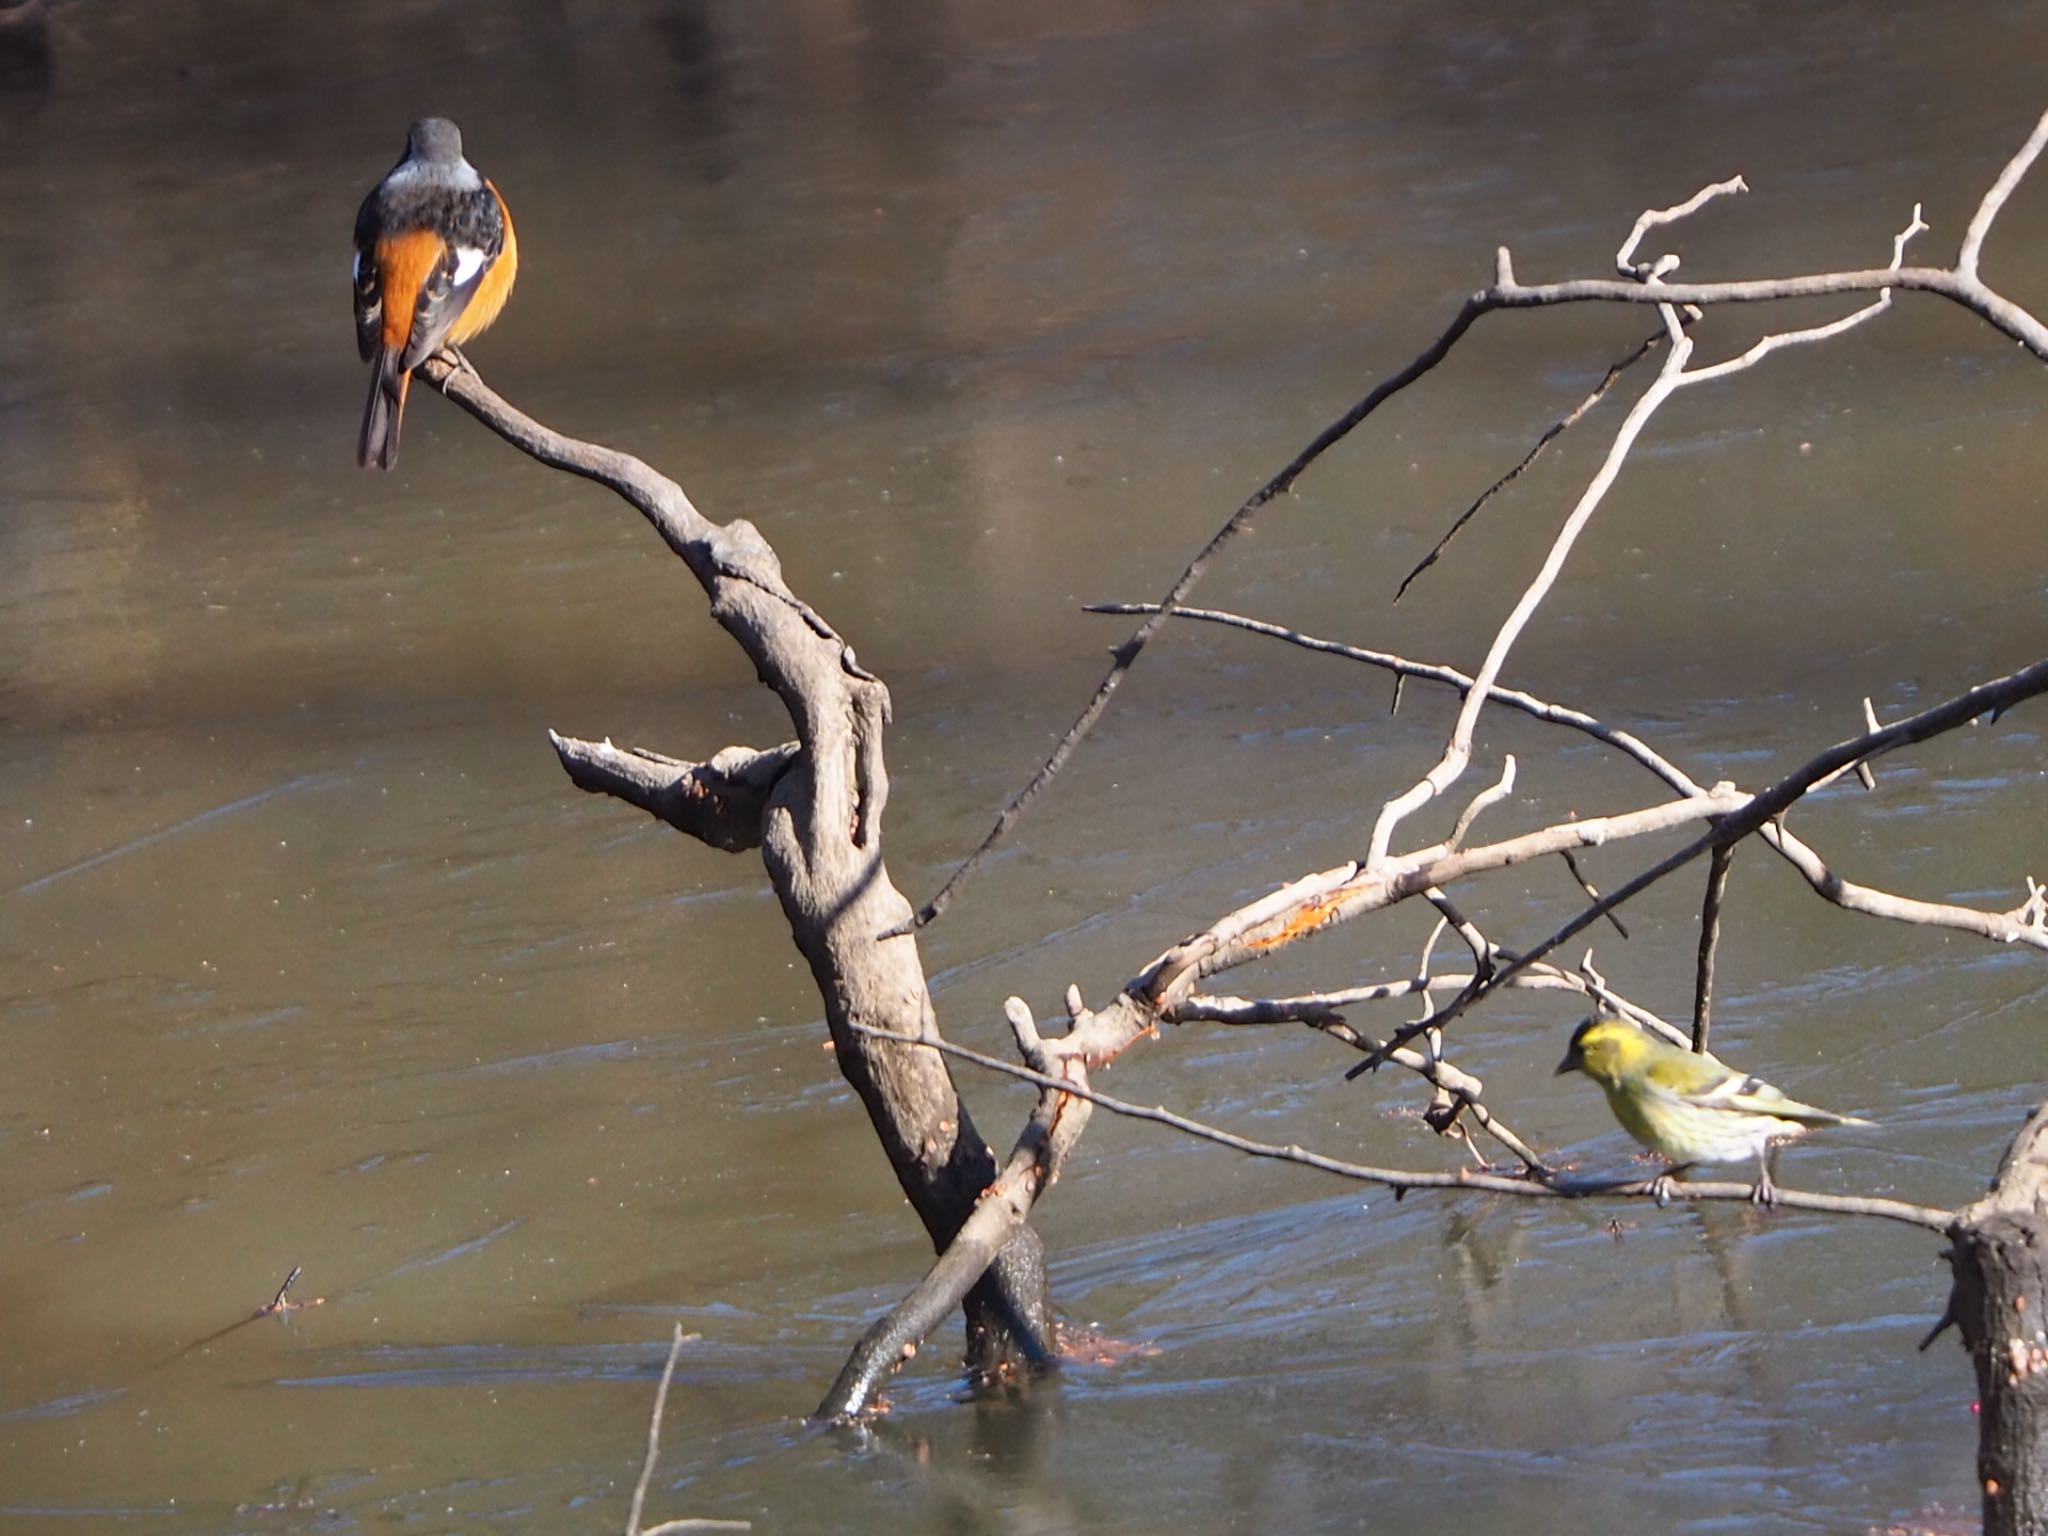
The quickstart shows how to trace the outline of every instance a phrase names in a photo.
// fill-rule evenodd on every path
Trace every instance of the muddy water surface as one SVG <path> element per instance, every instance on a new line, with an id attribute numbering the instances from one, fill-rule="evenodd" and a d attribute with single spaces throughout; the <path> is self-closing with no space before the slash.
<path id="1" fill-rule="evenodd" d="M 753 1519 L 759 1531 L 980 1530 L 1860 1530 L 1970 1499 L 1970 1382 L 1955 1351 L 1912 1352 L 1943 1296 L 1927 1236 L 1803 1217 L 1387 1199 L 1100 1121 L 1043 1219 L 1063 1310 L 1153 1352 L 1012 1404 L 961 1406 L 936 1348 L 870 1444 L 809 1436 L 800 1425 L 864 1322 L 920 1271 L 923 1244 L 821 1042 L 818 1004 L 753 859 L 712 854 L 565 784 L 548 727 L 697 755 L 785 727 L 652 536 L 595 490 L 549 478 L 422 393 L 390 477 L 351 464 L 362 387 L 344 301 L 349 221 L 419 112 L 453 114 L 520 219 L 522 287 L 475 361 L 528 410 L 655 459 L 714 516 L 748 516 L 894 693 L 892 868 L 922 897 L 1083 700 L 1121 628 L 1078 603 L 1152 596 L 1247 491 L 1440 327 L 1508 242 L 1525 277 L 1601 271 L 1634 214 L 1739 170 L 1755 189 L 1677 239 L 1692 272 L 1873 265 L 1920 200 L 1939 255 L 2043 106 L 2032 9 L 1670 6 L 1075 4 L 1040 13 L 976 5 L 56 3 L 0 30 L 0 108 L 0 1532 L 617 1529 L 668 1329 L 690 1330 L 651 1512 Z M 1688 400 L 1659 420 L 1508 677 L 1645 731 L 1698 775 L 1758 782 L 1856 728 L 1863 694 L 1892 715 L 2044 654 L 2037 363 L 1932 302 Z M 1384 680 L 1229 633 L 1180 630 L 1149 653 L 1066 783 L 925 947 L 949 1032 L 1000 1049 L 1002 997 L 1108 992 L 1152 953 L 1277 880 L 1358 851 L 1368 808 L 1429 764 L 1449 714 L 1418 688 L 1390 720 Z M 1644 332 L 1646 315 L 1581 312 L 1488 320 L 1439 374 L 1332 457 L 1212 575 L 1203 598 L 1327 635 L 1472 666 L 1594 459 L 1597 424 L 1490 514 L 1397 610 L 1387 597 L 1449 518 Z M 1834 914 L 1758 858 L 1738 866 L 1722 999 L 1729 1055 L 1883 1128 L 1789 1156 L 1786 1180 L 1953 1204 L 1976 1191 L 2041 1079 L 2037 960 Z M 1801 823 L 1850 873 L 1923 894 L 2010 905 L 2044 844 L 2039 726 L 2025 710 L 1890 766 L 1876 799 L 1839 791 Z M 1184 1032 L 1118 1066 L 1115 1086 L 1265 1136 L 1373 1161 L 1443 1166 L 1402 1083 L 1346 1084 L 1316 1039 Z M 1572 1013 L 1524 995 L 1471 1022 L 1460 1055 L 1535 1143 L 1598 1164 L 1629 1156 L 1588 1088 L 1548 1077 Z M 1497 829 L 1644 803 L 1653 786 L 1529 725 L 1499 722 L 1481 750 L 1520 754 L 1526 798 Z M 1686 1006 L 1695 894 L 1673 887 L 1597 948 L 1616 983 L 1675 1014 Z M 1259 990 L 1408 973 L 1428 925 L 1406 915 L 1243 981 Z M 1531 868 L 1468 895 L 1504 943 L 1533 942 L 1572 910 L 1563 872 Z M 1985 270 L 2039 307 L 2046 182 L 2008 210 Z M 295 1264 L 318 1308 L 239 1326 Z M 976 1114 L 1006 1140 L 1028 1100 L 975 1079 Z M 1703 335 L 1710 355 L 1747 345 L 1746 316 Z M 1640 861 L 1607 849 L 1588 872 L 1615 885 Z"/>

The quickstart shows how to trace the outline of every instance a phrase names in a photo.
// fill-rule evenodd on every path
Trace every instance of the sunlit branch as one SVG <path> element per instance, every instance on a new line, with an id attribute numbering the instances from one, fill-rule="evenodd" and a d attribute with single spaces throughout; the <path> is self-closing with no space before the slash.
<path id="1" fill-rule="evenodd" d="M 1738 175 L 1724 181 L 1708 184 L 1680 203 L 1663 209 L 1647 210 L 1638 217 L 1614 258 L 1615 269 L 1622 277 L 1643 280 L 1660 278 L 1676 265 L 1676 257 L 1666 255 L 1651 263 L 1638 263 L 1633 259 L 1636 248 L 1650 231 L 1688 218 L 1716 198 L 1747 193 L 1750 189 L 1742 176 Z"/>
<path id="2" fill-rule="evenodd" d="M 1666 332 L 1660 327 L 1618 362 L 1610 366 L 1602 378 L 1577 405 L 1545 430 L 1517 463 L 1488 486 L 1459 515 L 1424 556 L 1409 571 L 1397 587 L 1393 601 L 1398 604 L 1415 581 L 1441 558 L 1457 536 L 1488 502 L 1508 488 L 1528 470 L 1552 442 L 1575 425 L 1606 396 L 1624 373 L 1666 341 Z"/>
<path id="3" fill-rule="evenodd" d="M 1726 785 L 1703 793 L 1633 811 L 1557 824 L 1496 843 L 1454 852 L 1439 844 L 1391 859 L 1379 869 L 1366 870 L 1354 863 L 1306 876 L 1229 915 L 1154 961 L 1131 985 L 1166 1012 L 1202 978 L 1269 955 L 1301 939 L 1459 879 L 1553 854 L 1566 847 L 1591 847 L 1670 830 L 1687 822 L 1724 816 L 1748 804 L 1748 797 Z"/>
<path id="4" fill-rule="evenodd" d="M 1479 318 L 1494 311 L 1588 302 L 1662 305 L 1667 332 L 1676 343 L 1683 340 L 1679 310 L 1856 292 L 1880 294 L 1880 305 L 1825 328 L 1831 335 L 1875 312 L 1881 306 L 1883 296 L 1890 288 L 1948 297 L 2048 361 L 2048 329 L 2022 307 L 2006 299 L 1977 279 L 1976 255 L 2003 202 L 2039 152 L 2039 143 L 2048 134 L 2048 114 L 1986 195 L 1971 225 L 1957 268 L 1906 268 L 1902 264 L 1903 237 L 1896 243 L 1893 264 L 1882 269 L 1710 284 L 1667 284 L 1660 280 L 1675 266 L 1675 257 L 1637 267 L 1626 259 L 1643 231 L 1695 210 L 1715 195 L 1747 189 L 1739 176 L 1703 189 L 1678 207 L 1644 214 L 1616 260 L 1628 280 L 1586 279 L 1528 286 L 1515 280 L 1508 248 L 1497 250 L 1495 283 L 1468 296 L 1444 330 L 1406 366 L 1376 385 L 1240 506 L 1199 551 L 1158 607 L 1114 653 L 1114 661 L 1086 707 L 1024 787 L 1007 804 L 982 842 L 953 872 L 915 917 L 920 927 L 944 912 L 959 887 L 986 859 L 1051 780 L 1107 707 L 1123 677 L 1163 622 L 1163 618 L 1187 599 L 1210 563 L 1250 525 L 1259 510 L 1291 488 L 1309 466 L 1364 422 L 1379 406 L 1433 370 Z M 1414 806 L 1394 813 L 1391 803 L 1382 819 L 1385 833 Z M 1420 804 L 1441 786 L 1429 789 L 1415 803 Z M 1385 852 L 1377 829 L 1373 846 Z"/>
<path id="5" fill-rule="evenodd" d="M 1548 1181 L 1469 1170 L 1413 1170 L 1358 1164 L 1316 1153 L 1294 1144 L 1283 1145 L 1246 1138 L 1158 1106 L 1144 1106 L 1094 1090 L 1080 1090 L 1052 1076 L 947 1042 L 925 1041 L 917 1045 L 1026 1082 L 1067 1093 L 1120 1116 L 1155 1123 L 1251 1156 L 1309 1167 L 1347 1179 L 1384 1186 L 1401 1195 L 1412 1189 L 1456 1189 L 1522 1196 L 1580 1199 L 1607 1195 L 1655 1198 L 1654 1180 L 1581 1180 L 1550 1173 Z M 1779 1185 L 1777 1206 L 1848 1215 L 1872 1216 L 1939 1231 L 1946 1230 L 1956 1213 L 1877 1197 L 1837 1196 L 1788 1190 Z M 1735 1182 L 1672 1182 L 1668 1191 L 1675 1199 L 1751 1201 L 1754 1185 Z"/>
<path id="6" fill-rule="evenodd" d="M 1817 894 L 1844 909 L 1907 923 L 1951 928 L 2000 942 L 2048 948 L 2048 937 L 2031 896 L 2009 912 L 1994 912 L 1900 895 L 1848 880 L 1831 869 L 1822 857 L 1787 827 L 1775 822 L 1758 829 L 1758 835 L 1797 869 Z M 1519 690 L 1495 685 L 1490 699 L 1538 720 L 1575 730 L 1620 752 L 1681 794 L 1696 795 L 1706 792 L 1691 776 L 1630 732 L 1606 725 L 1590 714 Z M 1462 693 L 1472 686 L 1472 678 L 1456 669 L 1327 640 L 1264 621 L 1217 610 L 1186 608 L 1174 612 L 1177 619 L 1211 623 L 1283 641 L 1311 651 L 1373 666 L 1394 674 L 1443 684 Z M 1860 758 L 1815 782 L 1816 789 L 1864 763 Z M 1096 605 L 1087 611 L 1120 612 L 1137 610 L 1147 605 Z M 1598 892 L 1589 891 L 1589 900 L 1600 903 Z M 1872 718 L 1870 736 L 1881 729 Z"/>
<path id="7" fill-rule="evenodd" d="M 1038 1198 L 1057 1180 L 1065 1158 L 1085 1130 L 1090 1105 L 1085 1061 L 1076 1046 L 1041 1039 L 1028 1007 L 1012 996 L 1004 1009 L 1021 1053 L 1034 1069 L 1070 1091 L 1043 1090 L 1004 1168 L 980 1194 L 974 1209 L 917 1288 L 867 1329 L 813 1417 L 821 1421 L 844 1422 L 866 1412 L 881 1381 L 918 1353 L 927 1335 L 958 1307 L 1001 1249 L 1026 1222 Z M 858 1024 L 853 1027 L 897 1050 L 935 1043 L 936 1036 L 920 1042 Z M 1076 1035 L 1086 1035 L 1078 1020 Z"/>
<path id="8" fill-rule="evenodd" d="M 578 788 L 619 798 L 690 836 L 725 851 L 740 851 L 760 846 L 762 820 L 771 793 L 800 750 L 795 742 L 764 751 L 736 746 L 723 749 L 707 763 L 692 763 L 645 749 L 616 747 L 611 741 L 592 742 L 550 731 L 550 739 L 566 772 Z"/>
<path id="9" fill-rule="evenodd" d="M 1553 541 L 1536 574 L 1498 630 L 1467 694 L 1439 761 L 1410 789 L 1386 802 L 1375 822 L 1364 863 L 1374 869 L 1386 859 L 1398 823 L 1460 778 L 1469 762 L 1476 721 L 1509 653 L 1555 583 L 1576 541 L 1616 480 L 1643 428 L 1667 399 L 1680 390 L 1750 369 L 1777 350 L 1829 340 L 1865 323 L 1890 306 L 1890 292 L 1883 289 L 1872 303 L 1837 320 L 1797 330 L 1766 335 L 1737 357 L 1696 369 L 1687 368 L 1693 347 L 1668 296 L 1661 310 L 1672 346 L 1654 381 L 1629 411 L 1601 463 Z M 1677 207 L 1644 215 L 1617 256 L 1617 267 L 1630 271 L 1629 254 L 1647 228 L 1686 216 L 1717 195 L 1746 190 L 1740 177 L 1709 187 Z M 1663 276 L 1676 267 L 1677 259 L 1667 254 L 1640 273 L 1648 290 L 1663 293 Z M 1910 226 L 1894 242 L 1894 269 L 1902 257 L 1905 241 L 1924 228 L 1917 205 Z"/>
<path id="10" fill-rule="evenodd" d="M 1678 386 L 1692 349 L 1690 337 L 1677 336 L 1657 378 L 1627 413 L 1599 467 L 1551 545 L 1540 568 L 1497 631 L 1471 687 L 1466 691 L 1451 736 L 1437 763 L 1406 792 L 1387 801 L 1374 824 L 1364 862 L 1367 868 L 1376 868 L 1387 860 L 1393 832 L 1403 819 L 1448 788 L 1469 764 L 1472 737 L 1480 710 L 1513 645 L 1556 580 L 1580 534 L 1614 482 L 1634 442 L 1660 405 Z"/>
<path id="11" fill-rule="evenodd" d="M 1544 957 L 1599 917 L 1714 847 L 1732 845 L 1785 811 L 1823 777 L 1860 759 L 1869 759 L 1953 729 L 1983 715 L 1996 713 L 2048 689 L 2048 659 L 1979 687 L 1878 731 L 1835 745 L 1752 799 L 1740 810 L 1720 818 L 1712 830 L 1588 908 L 1501 973 L 1482 993 L 1495 987 L 1516 970 Z M 2048 950 L 2048 929 L 2041 924 L 2038 892 L 2010 918 L 2016 939 Z"/>

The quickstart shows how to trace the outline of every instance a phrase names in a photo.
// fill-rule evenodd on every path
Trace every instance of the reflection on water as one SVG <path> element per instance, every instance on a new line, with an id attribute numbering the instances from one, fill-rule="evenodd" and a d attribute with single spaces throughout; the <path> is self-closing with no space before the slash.
<path id="1" fill-rule="evenodd" d="M 1033 10 L 535 0 L 499 5 L 0 5 L 0 958 L 10 1068 L 0 1081 L 0 1528 L 122 1521 L 152 1530 L 583 1529 L 620 1519 L 671 1321 L 690 1328 L 652 1507 L 789 1529 L 1302 1530 L 1496 1521 L 1528 1532 L 1881 1525 L 1936 1500 L 1969 1505 L 1969 1379 L 1953 1352 L 1911 1353 L 1942 1298 L 1926 1240 L 1780 1214 L 1537 1209 L 1345 1191 L 1105 1122 L 1043 1216 L 1064 1309 L 1145 1351 L 1012 1400 L 962 1406 L 937 1348 L 866 1441 L 800 1426 L 864 1322 L 919 1271 L 922 1244 L 820 1042 L 817 1004 L 759 874 L 569 790 L 542 735 L 551 725 L 690 754 L 786 728 L 645 530 L 590 488 L 541 476 L 431 397 L 415 402 L 400 470 L 362 477 L 349 464 L 362 384 L 344 313 L 349 217 L 410 117 L 447 111 L 521 213 L 522 289 L 475 357 L 492 382 L 541 416 L 653 457 L 716 516 L 747 515 L 895 693 L 893 868 L 922 896 L 1077 707 L 1122 631 L 1078 602 L 1151 596 L 1247 490 L 1437 329 L 1507 240 L 1525 277 L 1598 270 L 1636 210 L 1740 169 L 1756 191 L 1683 234 L 1689 272 L 1872 262 L 1920 199 L 1943 250 L 2042 102 L 2034 13 L 1761 8 L 1088 4 Z M 2032 365 L 1961 317 L 1906 303 L 1880 327 L 1677 407 L 1658 423 L 1507 680 L 1648 728 L 1699 776 L 1758 779 L 1857 728 L 1864 693 L 1888 716 L 2042 653 Z M 1154 648 L 1048 808 L 925 945 L 949 1031 L 1000 1050 L 1000 999 L 1106 993 L 1150 953 L 1275 880 L 1356 850 L 1359 809 L 1427 765 L 1450 705 L 1269 644 L 1190 628 Z M 1385 598 L 1450 517 L 1641 333 L 1642 319 L 1585 312 L 1489 321 L 1427 386 L 1326 462 L 1211 579 L 1205 601 L 1469 667 L 1593 454 L 1570 440 L 1400 605 Z M 2032 960 L 1829 915 L 1760 859 L 1739 861 L 1721 1009 L 1732 1055 L 1881 1127 L 1788 1157 L 1787 1179 L 1949 1203 L 1974 1193 L 2029 1100 L 2041 983 Z M 1875 798 L 1841 790 L 1800 814 L 1851 875 L 1975 901 L 2013 900 L 2044 787 L 2026 713 L 1889 765 Z M 1315 1038 L 1186 1030 L 1118 1066 L 1126 1092 L 1368 1161 L 1431 1161 L 1394 1082 L 1346 1086 Z M 1630 1156 L 1601 1113 L 1545 1075 L 1568 1017 L 1523 998 L 1471 1023 L 1458 1047 L 1527 1136 L 1593 1164 Z M 1481 749 L 1522 754 L 1526 820 L 1638 803 L 1645 784 L 1527 722 L 1491 722 Z M 1616 984 L 1676 1012 L 1691 974 L 1691 891 L 1670 890 L 1599 956 Z M 1405 972 L 1427 926 L 1414 918 L 1331 944 L 1269 980 Z M 1546 933 L 1577 896 L 1563 872 L 1533 868 L 1474 897 L 1511 941 Z M 2023 298 L 2044 202 L 2022 195 L 1986 257 Z M 296 1263 L 317 1309 L 237 1327 Z M 977 1115 L 999 1137 L 1026 1099 L 973 1081 Z M 1611 850 L 1586 861 L 1605 886 L 1636 866 Z"/>

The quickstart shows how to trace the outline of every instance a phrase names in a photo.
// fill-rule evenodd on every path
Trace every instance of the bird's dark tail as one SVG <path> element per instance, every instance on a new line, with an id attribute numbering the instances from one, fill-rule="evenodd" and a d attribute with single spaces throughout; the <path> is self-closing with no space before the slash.
<path id="1" fill-rule="evenodd" d="M 411 372 L 400 367 L 400 354 L 380 345 L 374 357 L 371 382 L 358 445 L 358 465 L 367 468 L 374 463 L 387 471 L 394 465 L 398 447 L 402 418 Z"/>

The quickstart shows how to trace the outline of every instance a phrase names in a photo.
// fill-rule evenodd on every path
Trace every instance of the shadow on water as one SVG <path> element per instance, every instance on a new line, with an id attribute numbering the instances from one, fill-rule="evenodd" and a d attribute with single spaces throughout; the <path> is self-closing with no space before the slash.
<path id="1" fill-rule="evenodd" d="M 1052 12 L 571 0 L 280 7 L 253 0 L 0 4 L 0 990 L 10 1054 L 0 1085 L 0 1532 L 591 1528 L 622 1520 L 669 1325 L 689 1328 L 651 1508 L 791 1530 L 1344 1530 L 1494 1523 L 1521 1533 L 1874 1527 L 1971 1498 L 1969 1381 L 1953 1354 L 1911 1352 L 1942 1299 L 1927 1241 L 1795 1215 L 1389 1200 L 1100 1118 L 1042 1217 L 1062 1309 L 1119 1350 L 1022 1396 L 962 1401 L 950 1335 L 923 1351 L 867 1440 L 802 1425 L 861 1329 L 927 1258 L 817 1027 L 820 1006 L 759 873 L 569 789 L 546 742 L 550 726 L 691 755 L 788 730 L 647 532 L 589 488 L 543 476 L 422 392 L 391 476 L 349 465 L 362 384 L 341 296 L 353 207 L 420 111 L 451 113 L 520 220 L 521 291 L 473 355 L 492 383 L 543 418 L 646 454 L 719 518 L 745 514 L 894 694 L 892 870 L 922 897 L 1082 702 L 1123 629 L 1079 604 L 1152 597 L 1246 492 L 1435 331 L 1508 240 L 1526 277 L 1599 270 L 1634 213 L 1740 169 L 1755 191 L 1683 235 L 1689 273 L 1867 264 L 1918 199 L 1944 241 L 2041 107 L 2035 11 L 1992 4 L 1959 29 L 1932 8 L 1314 6 L 1090 0 Z M 2043 650 L 2032 366 L 1960 318 L 1905 303 L 1853 345 L 1685 403 L 1631 466 L 1508 680 L 1635 725 L 1701 777 L 1759 779 L 1857 728 L 1864 694 L 1888 717 Z M 1329 661 L 1194 627 L 1168 629 L 1053 797 L 923 948 L 950 1034 L 1000 1051 L 1003 996 L 1106 995 L 1155 951 L 1279 880 L 1357 852 L 1362 808 L 1428 765 L 1453 706 Z M 1384 600 L 1449 519 L 1642 332 L 1592 312 L 1490 321 L 1438 378 L 1324 463 L 1218 571 L 1204 597 L 1327 636 L 1468 665 L 1591 461 L 1572 440 L 1393 609 Z M 1946 1204 L 1972 1195 L 2028 1103 L 2043 985 L 2029 960 L 1848 922 L 1745 859 L 1720 1003 L 1729 1057 L 1880 1124 L 1788 1155 L 1787 1179 Z M 1931 895 L 2005 904 L 2044 784 L 2024 711 L 1802 807 L 1802 831 L 1861 877 Z M 1401 1083 L 1343 1084 L 1327 1043 L 1302 1031 L 1181 1032 L 1118 1063 L 1114 1090 L 1353 1159 L 1435 1163 Z M 1526 1137 L 1586 1166 L 1638 1166 L 1596 1103 L 1547 1076 L 1567 1015 L 1520 995 L 1464 1025 L 1457 1050 Z M 1641 801 L 1641 777 L 1527 723 L 1494 721 L 1482 749 L 1522 753 L 1528 822 Z M 1616 982 L 1676 1013 L 1691 978 L 1693 895 L 1670 891 L 1597 949 Z M 1405 975 L 1429 928 L 1419 919 L 1271 967 L 1258 985 Z M 1484 896 L 1499 933 L 1539 938 L 1578 900 L 1564 872 L 1532 867 Z M 2021 297 L 2047 205 L 2029 193 L 2008 210 L 1986 264 Z M 995 1140 L 1026 1113 L 1028 1089 L 964 1083 Z M 248 1317 L 298 1264 L 306 1311 Z M 1587 873 L 1611 886 L 1635 865 L 1595 850 Z"/>

